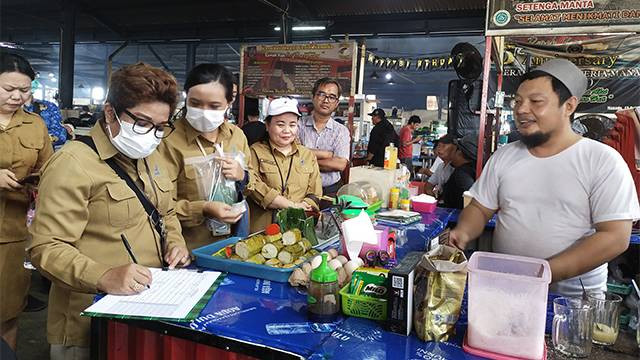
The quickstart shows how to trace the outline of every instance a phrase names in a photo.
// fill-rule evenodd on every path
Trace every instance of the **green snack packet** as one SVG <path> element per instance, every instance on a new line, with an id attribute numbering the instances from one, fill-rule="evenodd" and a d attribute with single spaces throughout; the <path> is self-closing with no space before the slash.
<path id="1" fill-rule="evenodd" d="M 377 298 L 386 298 L 387 290 L 387 285 L 388 269 L 371 268 L 359 268 L 358 270 L 354 271 L 350 285 L 350 293 Z"/>

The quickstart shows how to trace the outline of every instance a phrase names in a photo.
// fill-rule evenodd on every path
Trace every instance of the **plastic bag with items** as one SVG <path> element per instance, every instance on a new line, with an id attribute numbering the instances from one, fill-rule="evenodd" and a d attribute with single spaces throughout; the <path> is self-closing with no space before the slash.
<path id="1" fill-rule="evenodd" d="M 241 152 L 236 152 L 224 153 L 220 147 L 216 145 L 216 152 L 206 156 L 193 157 L 185 159 L 185 164 L 194 168 L 196 175 L 196 182 L 201 199 L 207 201 L 215 201 L 224 203 L 232 206 L 233 211 L 239 214 L 245 212 L 247 208 L 246 200 L 241 200 L 236 184 L 235 180 L 225 178 L 223 171 L 223 159 L 232 159 L 237 161 L 246 172 L 245 154 Z M 231 235 L 231 225 L 217 220 L 209 218 L 207 221 L 207 225 L 214 236 Z"/>

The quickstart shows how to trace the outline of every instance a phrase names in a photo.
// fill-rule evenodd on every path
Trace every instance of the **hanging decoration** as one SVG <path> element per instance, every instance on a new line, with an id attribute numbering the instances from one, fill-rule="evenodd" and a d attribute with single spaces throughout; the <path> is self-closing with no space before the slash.
<path id="1" fill-rule="evenodd" d="M 366 58 L 367 62 L 377 67 L 390 70 L 410 70 L 410 69 L 427 71 L 428 70 L 445 70 L 453 68 L 454 58 L 450 56 L 430 57 L 426 57 L 414 59 L 407 58 L 383 57 L 377 55 L 371 52 L 367 52 Z"/>

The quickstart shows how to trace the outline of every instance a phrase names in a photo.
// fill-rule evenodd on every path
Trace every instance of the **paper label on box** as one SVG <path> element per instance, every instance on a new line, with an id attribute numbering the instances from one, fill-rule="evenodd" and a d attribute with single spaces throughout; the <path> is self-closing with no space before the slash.
<path id="1" fill-rule="evenodd" d="M 404 287 L 404 278 L 400 276 L 392 276 L 392 287 L 394 288 L 403 289 Z"/>

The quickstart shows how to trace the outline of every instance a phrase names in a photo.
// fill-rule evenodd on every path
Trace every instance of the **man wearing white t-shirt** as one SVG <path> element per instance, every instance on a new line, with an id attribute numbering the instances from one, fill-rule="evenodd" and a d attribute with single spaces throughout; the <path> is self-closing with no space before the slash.
<path id="1" fill-rule="evenodd" d="M 434 170 L 432 169 L 433 173 L 428 180 L 425 187 L 425 192 L 430 195 L 437 197 L 441 191 L 444 185 L 455 170 L 451 164 L 451 159 L 457 148 L 454 143 L 455 137 L 450 134 L 446 134 L 438 140 L 435 153 L 438 156 L 436 160 L 440 160 L 440 166 Z"/>
<path id="2" fill-rule="evenodd" d="M 620 154 L 607 145 L 579 136 L 570 129 L 570 118 L 587 86 L 587 80 L 581 70 L 567 60 L 554 59 L 524 75 L 516 94 L 514 113 L 521 140 L 502 147 L 490 158 L 478 180 L 470 190 L 474 200 L 462 212 L 457 227 L 450 233 L 450 244 L 462 248 L 480 235 L 487 221 L 497 212 L 498 216 L 492 247 L 496 252 L 548 259 L 552 272 L 551 291 L 565 295 L 577 295 L 581 293 L 580 278 L 587 290 L 606 289 L 607 263 L 627 249 L 633 221 L 640 219 L 640 207 L 631 174 Z"/>

